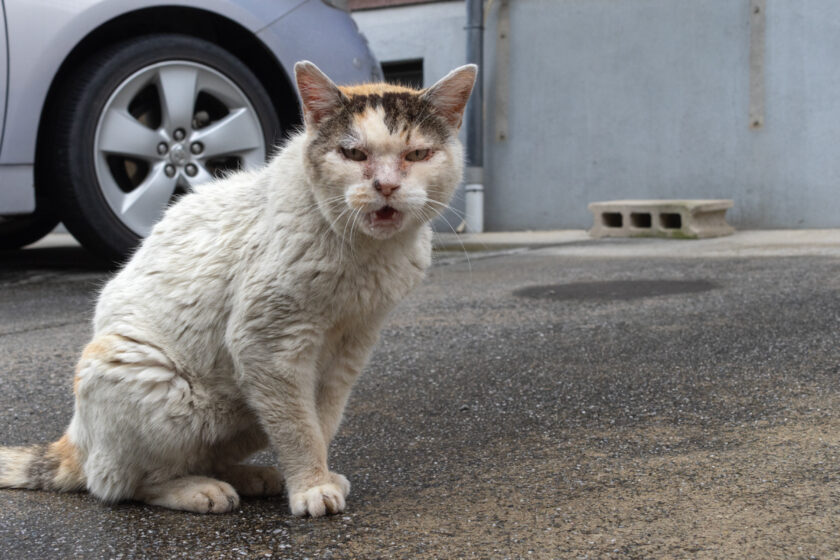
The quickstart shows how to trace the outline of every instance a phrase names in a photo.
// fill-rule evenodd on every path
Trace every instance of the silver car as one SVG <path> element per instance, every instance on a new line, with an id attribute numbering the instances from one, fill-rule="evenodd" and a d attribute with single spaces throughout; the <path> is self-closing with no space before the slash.
<path id="1" fill-rule="evenodd" d="M 152 227 L 171 200 L 201 182 L 238 168 L 262 165 L 284 133 L 300 123 L 298 101 L 290 76 L 296 60 L 311 59 L 338 82 L 352 83 L 381 78 L 381 70 L 347 11 L 346 0 L 2 0 L 4 25 L 0 25 L 0 94 L 5 102 L 0 125 L 0 249 L 17 248 L 39 239 L 61 221 L 84 246 L 109 259 L 122 259 Z"/>

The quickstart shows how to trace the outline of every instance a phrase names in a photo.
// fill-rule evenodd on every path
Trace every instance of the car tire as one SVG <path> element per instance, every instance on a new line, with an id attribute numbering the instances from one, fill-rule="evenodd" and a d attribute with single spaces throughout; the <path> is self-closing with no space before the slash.
<path id="1" fill-rule="evenodd" d="M 66 81 L 58 104 L 49 149 L 51 196 L 66 227 L 83 246 L 110 261 L 124 260 L 153 226 L 169 203 L 199 182 L 241 167 L 263 165 L 281 135 L 279 118 L 264 87 L 244 63 L 223 48 L 197 37 L 173 34 L 155 34 L 133 38 L 111 46 L 92 56 Z M 241 139 L 241 146 L 228 146 L 221 140 Z"/>
<path id="2" fill-rule="evenodd" d="M 20 248 L 40 240 L 54 229 L 59 221 L 57 217 L 49 211 L 40 209 L 32 214 L 19 216 L 6 216 L 0 217 L 0 250 L 11 250 Z"/>

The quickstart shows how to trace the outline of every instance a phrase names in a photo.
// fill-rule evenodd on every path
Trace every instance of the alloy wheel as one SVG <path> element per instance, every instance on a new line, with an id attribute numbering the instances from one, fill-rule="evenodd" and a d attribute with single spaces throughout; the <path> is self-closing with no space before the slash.
<path id="1" fill-rule="evenodd" d="M 169 203 L 197 185 L 238 169 L 258 167 L 266 161 L 267 147 L 257 114 L 244 91 L 220 72 L 209 66 L 185 60 L 171 60 L 150 65 L 133 74 L 119 84 L 104 106 L 97 123 L 94 142 L 96 175 L 101 191 L 111 210 L 130 229 L 140 237 L 147 236 Z"/>

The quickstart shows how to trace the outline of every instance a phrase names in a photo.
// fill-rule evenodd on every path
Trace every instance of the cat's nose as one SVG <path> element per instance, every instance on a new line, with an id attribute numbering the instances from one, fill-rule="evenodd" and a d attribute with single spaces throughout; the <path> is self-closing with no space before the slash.
<path id="1" fill-rule="evenodd" d="M 377 191 L 382 193 L 386 197 L 390 196 L 393 192 L 399 189 L 400 185 L 391 183 L 384 183 L 378 180 L 374 180 L 374 187 Z"/>

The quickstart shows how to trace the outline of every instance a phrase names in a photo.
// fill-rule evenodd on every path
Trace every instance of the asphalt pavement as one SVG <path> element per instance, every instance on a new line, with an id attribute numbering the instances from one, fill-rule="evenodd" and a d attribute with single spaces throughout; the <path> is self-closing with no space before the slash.
<path id="1" fill-rule="evenodd" d="M 440 238 L 436 262 L 424 284 L 392 314 L 368 368 L 350 400 L 345 420 L 331 449 L 331 467 L 353 483 L 346 513 L 316 520 L 291 517 L 285 499 L 246 499 L 235 514 L 209 516 L 175 512 L 134 503 L 104 506 L 87 495 L 0 489 L 0 558 L 778 558 L 840 560 L 840 231 L 818 232 L 744 232 L 718 240 L 589 240 L 583 232 L 557 233 L 553 239 L 487 238 Z M 64 237 L 52 236 L 32 249 L 0 253 L 0 445 L 53 441 L 60 436 L 72 412 L 72 369 L 89 333 L 94 297 L 110 271 Z"/>

